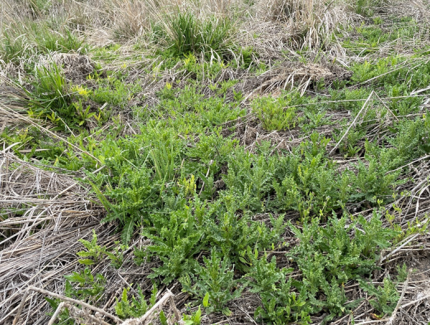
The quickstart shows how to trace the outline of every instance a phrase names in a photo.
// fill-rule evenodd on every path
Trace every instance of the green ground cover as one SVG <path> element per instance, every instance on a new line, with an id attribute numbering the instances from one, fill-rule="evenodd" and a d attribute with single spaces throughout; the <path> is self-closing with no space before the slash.
<path id="1" fill-rule="evenodd" d="M 21 103 L 19 114 L 35 122 L 30 125 L 9 125 L 1 129 L 0 140 L 22 161 L 34 163 L 46 170 L 75 176 L 76 181 L 90 191 L 92 203 L 103 209 L 98 222 L 115 225 L 110 244 L 99 244 L 96 232 L 80 240 L 80 251 L 73 254 L 78 262 L 74 270 L 63 277 L 64 295 L 108 310 L 121 319 L 143 316 L 157 302 L 157 291 L 168 287 L 187 294 L 180 307 L 184 324 L 212 323 L 221 320 L 233 323 L 246 298 L 253 301 L 246 312 L 253 322 L 265 324 L 307 324 L 339 320 L 346 315 L 353 321 L 355 311 L 366 303 L 379 320 L 391 316 L 401 296 L 400 285 L 406 281 L 408 270 L 401 260 L 393 264 L 382 264 L 382 252 L 392 250 L 413 235 L 427 233 L 428 216 L 425 212 L 410 216 L 408 206 L 425 187 L 410 166 L 429 154 L 430 118 L 424 106 L 430 80 L 427 38 L 416 39 L 428 26 L 408 16 L 379 16 L 375 5 L 361 0 L 352 12 L 362 14 L 360 21 L 341 25 L 329 38 L 344 49 L 348 63 L 329 62 L 328 43 L 320 44 L 320 50 L 303 47 L 293 55 L 268 62 L 257 46 L 240 45 L 235 39 L 240 27 L 233 18 L 199 17 L 189 11 L 167 18 L 162 23 L 150 25 L 151 33 L 130 46 L 122 41 L 123 31 L 116 29 L 117 40 L 105 46 L 94 46 L 68 25 L 47 20 L 44 24 L 32 21 L 18 29 L 5 29 L 0 42 L 0 56 L 5 64 L 22 65 L 25 76 L 8 76 L 8 85 L 16 90 L 12 101 Z M 273 86 L 270 92 L 259 87 L 267 75 L 291 65 L 339 67 L 348 77 L 310 78 L 306 85 L 287 75 L 282 80 L 288 87 Z M 92 71 L 76 79 L 68 77 L 65 65 L 54 61 L 42 67 L 32 57 L 53 52 L 86 54 L 94 62 Z M 146 270 L 128 286 L 121 282 L 114 297 L 106 289 L 110 274 L 131 268 Z M 41 16 L 54 5 L 51 1 L 31 2 Z M 75 324 L 68 309 L 64 309 L 57 318 L 57 324 Z M 174 323 L 172 316 L 164 309 L 153 322 Z M 49 304 L 55 311 L 62 299 L 48 299 Z M 16 108 L 1 104 L 4 111 L 16 114 Z M 11 230 L 1 234 L 6 238 L 15 232 Z M 351 287 L 357 288 L 359 294 L 352 294 Z M 257 84 L 250 90 L 246 82 Z"/>

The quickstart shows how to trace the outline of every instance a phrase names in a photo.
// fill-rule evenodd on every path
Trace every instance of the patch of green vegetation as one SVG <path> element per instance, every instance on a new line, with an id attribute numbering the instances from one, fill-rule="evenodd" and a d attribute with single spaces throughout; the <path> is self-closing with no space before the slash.
<path id="1" fill-rule="evenodd" d="M 414 44 L 417 49 L 421 48 L 425 46 L 424 38 L 422 37 L 423 31 L 423 26 L 417 23 L 414 19 L 407 17 L 400 19 L 391 16 L 389 20 L 390 24 L 385 24 L 380 17 L 375 17 L 372 24 L 365 24 L 364 22 L 359 26 L 346 28 L 346 35 L 354 35 L 352 38 L 348 36 L 344 37 L 341 32 L 336 33 L 343 38 L 343 47 L 355 54 L 359 56 L 376 55 L 382 46 L 387 47 L 392 55 L 401 51 L 405 44 L 409 42 Z M 395 27 L 393 29 L 393 22 Z"/>
<path id="2" fill-rule="evenodd" d="M 111 262 L 112 266 L 118 269 L 122 266 L 124 257 L 123 252 L 128 249 L 128 245 L 120 244 L 119 242 L 115 242 L 115 248 L 111 251 L 107 250 L 106 247 L 97 244 L 97 235 L 93 229 L 93 236 L 91 242 L 80 238 L 79 242 L 87 249 L 85 251 L 81 251 L 76 254 L 83 259 L 78 260 L 79 263 L 85 265 L 93 265 L 99 263 L 103 258 L 107 257 Z"/>
<path id="3" fill-rule="evenodd" d="M 27 95 L 28 99 L 26 108 L 28 116 L 32 118 L 43 119 L 55 125 L 58 130 L 69 132 L 75 130 L 79 130 L 83 132 L 78 137 L 85 133 L 84 127 L 90 122 L 101 127 L 111 116 L 113 109 L 124 109 L 128 102 L 132 100 L 142 89 L 138 81 L 132 84 L 125 84 L 123 81 L 124 76 L 119 73 L 102 78 L 96 73 L 88 77 L 94 84 L 93 89 L 86 86 L 72 84 L 66 80 L 62 67 L 52 62 L 49 66 L 42 66 L 36 69 L 30 80 L 31 88 L 20 86 L 23 93 Z"/>
<path id="4" fill-rule="evenodd" d="M 220 253 L 212 249 L 210 258 L 203 257 L 204 267 L 197 264 L 193 275 L 184 277 L 180 280 L 184 291 L 193 294 L 202 299 L 207 299 L 205 311 L 209 313 L 215 311 L 219 311 L 228 316 L 230 316 L 231 312 L 226 306 L 228 302 L 239 297 L 244 288 L 240 288 L 239 280 L 234 280 L 234 267 L 229 260 Z"/>
<path id="5" fill-rule="evenodd" d="M 165 16 L 164 21 L 153 24 L 150 41 L 156 45 L 153 65 L 149 72 L 151 73 L 173 68 L 182 63 L 186 71 L 190 73 L 192 79 L 204 80 L 214 78 L 221 70 L 229 67 L 254 70 L 257 69 L 263 69 L 264 63 L 260 63 L 258 66 L 254 64 L 255 59 L 258 58 L 258 53 L 251 47 L 241 47 L 235 43 L 237 31 L 235 25 L 229 17 L 211 16 L 204 18 L 200 18 L 192 13 L 178 13 L 177 15 Z"/>
<path id="6" fill-rule="evenodd" d="M 109 116 L 109 110 L 95 112 L 90 105 L 84 104 L 88 99 L 92 99 L 97 102 L 101 101 L 117 104 L 122 100 L 125 95 L 125 88 L 121 85 L 117 91 L 113 93 L 102 88 L 93 92 L 80 86 L 71 87 L 66 81 L 62 68 L 53 62 L 50 66 L 46 67 L 37 68 L 32 83 L 32 88 L 29 92 L 25 87 L 21 87 L 29 97 L 28 106 L 28 115 L 33 118 L 42 118 L 48 120 L 55 125 L 61 130 L 66 130 L 75 129 L 86 124 L 89 119 L 93 118 L 100 124 L 107 120 Z"/>
<path id="7" fill-rule="evenodd" d="M 400 295 L 396 288 L 396 284 L 388 277 L 383 279 L 383 285 L 376 287 L 372 283 L 367 283 L 363 280 L 359 280 L 360 287 L 369 294 L 373 297 L 370 301 L 371 306 L 375 309 L 376 312 L 382 316 L 385 315 L 390 315 L 394 310 L 397 304 Z"/>
<path id="8" fill-rule="evenodd" d="M 299 103 L 301 97 L 298 93 L 283 97 L 279 97 L 275 99 L 268 97 L 259 98 L 253 102 L 253 111 L 257 116 L 262 123 L 263 127 L 268 131 L 279 130 L 283 130 L 295 127 L 296 116 L 295 111 L 297 109 L 288 107 L 290 102 Z"/>
<path id="9" fill-rule="evenodd" d="M 105 63 L 107 63 L 111 62 L 120 58 L 120 53 L 119 55 L 118 51 L 121 47 L 121 45 L 117 44 L 112 44 L 102 47 L 95 47 L 91 49 L 92 58 L 97 61 L 101 61 Z"/>
<path id="10" fill-rule="evenodd" d="M 27 92 L 30 97 L 28 114 L 31 117 L 39 118 L 44 117 L 49 119 L 53 123 L 58 125 L 66 123 L 64 119 L 75 120 L 75 109 L 71 106 L 72 100 L 67 88 L 67 84 L 63 73 L 60 67 L 53 62 L 50 67 L 41 67 L 40 69 L 36 69 L 36 79 L 32 82 L 33 90 Z"/>
<path id="11" fill-rule="evenodd" d="M 348 203 L 365 201 L 374 204 L 390 199 L 395 187 L 401 183 L 399 176 L 401 171 L 391 172 L 419 153 L 405 151 L 400 144 L 418 140 L 421 132 L 413 133 L 411 129 L 426 130 L 426 121 L 417 118 L 415 127 L 398 124 L 399 132 L 393 130 L 395 147 L 382 149 L 376 143 L 368 142 L 365 146 L 365 162 L 356 163 L 357 174 L 347 170 L 336 176 L 335 164 L 327 156 L 326 148 L 329 140 L 314 133 L 288 155 L 270 156 L 272 148 L 269 143 L 262 144 L 254 155 L 234 145 L 234 141 L 215 135 L 201 135 L 198 143 L 188 148 L 187 141 L 178 136 L 173 126 L 161 129 L 147 122 L 140 135 L 101 144 L 100 149 L 110 151 L 104 156 L 111 175 L 101 173 L 93 180 L 99 197 L 110 213 L 108 220 L 118 219 L 124 224 L 123 240 L 129 239 L 135 226 L 143 226 L 142 236 L 151 239 L 152 244 L 143 250 L 135 250 L 138 263 L 160 260 L 161 264 L 151 276 L 166 283 L 181 277 L 189 291 L 201 298 L 211 291 L 212 279 L 194 275 L 211 274 L 207 260 L 206 271 L 195 261 L 195 256 L 211 247 L 217 247 L 211 262 L 222 256 L 233 264 L 225 262 L 225 274 L 211 275 L 216 279 L 227 276 L 230 265 L 243 274 L 248 273 L 253 264 L 248 249 L 256 249 L 261 252 L 277 244 L 282 228 L 283 218 L 273 219 L 271 231 L 259 222 L 252 221 L 249 217 L 258 212 L 275 213 L 296 210 L 301 214 L 303 233 L 320 231 L 317 215 L 326 220 L 332 210 L 339 211 Z M 398 234 L 390 230 L 381 233 L 381 220 L 376 216 L 369 222 L 359 218 L 360 228 L 366 228 L 364 238 L 360 232 L 356 232 L 356 242 L 349 239 L 350 228 L 343 227 L 348 217 L 341 219 L 343 224 L 335 218 L 328 219 L 327 231 L 312 235 L 339 242 L 339 253 L 332 251 L 334 266 L 322 265 L 320 270 L 330 270 L 325 277 L 318 275 L 316 284 L 300 287 L 294 281 L 281 284 L 287 288 L 296 288 L 301 295 L 294 295 L 288 290 L 283 290 L 287 296 L 273 300 L 268 298 L 266 309 L 270 312 L 260 316 L 271 321 L 301 320 L 305 322 L 308 316 L 322 309 L 328 309 L 333 317 L 346 311 L 346 307 L 341 284 L 358 276 L 366 277 L 375 261 L 375 252 L 389 244 Z M 311 263 L 307 255 L 302 258 L 300 254 L 315 254 L 317 248 L 313 246 L 290 252 L 293 259 L 302 273 L 307 269 L 318 270 L 319 258 Z M 309 309 L 306 313 L 286 311 L 277 315 L 277 300 L 290 302 L 291 308 L 303 311 L 302 306 L 307 305 Z M 228 171 L 221 177 L 226 189 L 213 191 L 214 183 L 220 179 L 219 170 L 224 164 Z M 228 298 L 223 298 L 212 306 L 218 310 L 224 310 Z M 318 292 L 325 293 L 325 300 L 311 301 Z M 326 256 L 329 245 L 321 244 L 322 256 Z M 349 265 L 339 261 L 336 256 L 346 256 Z M 301 239 L 312 238 L 312 245 L 318 244 L 310 234 Z M 357 254 L 347 253 L 358 247 Z M 323 263 L 332 263 L 330 258 Z M 177 115 L 178 122 L 183 117 Z"/>
<path id="12" fill-rule="evenodd" d="M 193 134 L 205 133 L 205 128 L 216 133 L 216 128 L 224 123 L 238 118 L 245 115 L 245 110 L 240 106 L 241 94 L 239 93 L 234 94 L 233 86 L 236 82 L 226 81 L 213 86 L 209 85 L 209 88 L 219 96 L 207 97 L 202 92 L 202 87 L 193 82 L 181 89 L 174 83 L 166 83 L 166 85 L 158 94 L 160 102 L 155 109 L 149 110 L 144 108 L 134 110 L 136 115 L 141 121 L 147 122 L 159 118 L 163 121 L 159 125 L 173 128 L 183 135 L 186 136 Z M 228 93 L 233 93 L 234 101 L 227 100 Z"/>
<path id="13" fill-rule="evenodd" d="M 354 74 L 352 78 L 352 82 L 364 82 L 372 79 L 376 80 L 372 83 L 376 86 L 393 87 L 397 87 L 399 93 L 407 91 L 408 95 L 413 90 L 425 88 L 429 79 L 428 72 L 429 74 L 430 64 L 424 59 L 419 57 L 414 57 L 407 59 L 403 57 L 394 56 L 380 59 L 375 62 L 366 62 L 362 64 L 357 64 L 352 67 Z"/>
<path id="14" fill-rule="evenodd" d="M 130 318 L 137 318 L 143 316 L 149 309 L 155 305 L 158 291 L 156 286 L 154 286 L 151 295 L 148 302 L 146 300 L 141 288 L 139 286 L 137 289 L 138 297 L 132 297 L 131 301 L 128 298 L 128 292 L 130 291 L 125 288 L 124 289 L 121 296 L 121 300 L 117 299 L 117 303 L 115 306 L 115 311 L 118 316 L 123 319 Z"/>
<path id="15" fill-rule="evenodd" d="M 47 13 L 52 6 L 53 4 L 52 0 L 32 0 L 27 3 L 28 5 L 31 9 L 34 12 L 38 15 L 41 15 Z"/>
<path id="16" fill-rule="evenodd" d="M 99 307 L 103 300 L 101 299 L 105 289 L 107 280 L 102 274 L 98 273 L 94 276 L 89 268 L 64 276 L 66 280 L 64 295 L 67 297 L 73 298 Z M 153 284 L 153 288 L 148 299 L 140 286 L 132 290 L 138 294 L 132 296 L 130 292 L 132 288 L 124 288 L 120 297 L 116 299 L 116 303 L 114 307 L 115 313 L 120 319 L 138 318 L 146 314 L 156 303 L 158 292 L 157 286 Z M 55 324 L 64 325 L 72 325 L 76 323 L 70 316 L 68 308 L 63 308 L 57 317 Z M 81 243 L 88 249 L 91 256 L 92 256 L 90 251 L 96 249 L 105 253 L 109 253 L 105 247 L 97 246 L 97 236 L 93 230 L 93 237 L 91 242 L 81 239 Z M 188 325 L 200 325 L 201 321 L 201 312 L 200 307 L 197 311 L 191 315 L 183 314 L 183 322 Z M 61 300 L 57 299 L 45 298 L 53 309 L 57 310 Z M 165 315 L 161 310 L 159 317 L 162 324 L 167 324 Z M 79 252 L 78 256 L 82 257 L 84 252 Z M 204 301 L 204 305 L 208 307 L 207 302 Z M 223 284 L 223 280 L 218 282 Z"/>
<path id="17" fill-rule="evenodd" d="M 1 136 L 9 143 L 22 142 L 12 150 L 25 159 L 36 158 L 45 163 L 86 174 L 83 184 L 91 188 L 107 212 L 102 222 L 116 222 L 122 240 L 109 249 L 98 244 L 95 232 L 91 240 L 79 240 L 86 249 L 78 252 L 79 262 L 89 268 L 66 277 L 66 294 L 96 304 L 106 279 L 95 271 L 99 264 L 109 262 L 116 268 L 121 268 L 130 242 L 134 237 L 143 237 L 149 244 L 133 249 L 135 265 L 151 264 L 150 280 L 165 286 L 177 280 L 199 310 L 192 315 L 185 315 L 184 320 L 187 325 L 200 324 L 202 312 L 231 314 L 230 307 L 247 290 L 259 296 L 261 305 L 254 311 L 255 320 L 269 324 L 311 323 L 311 316 L 326 313 L 324 323 L 352 311 L 362 301 L 350 300 L 343 286 L 348 282 L 357 282 L 370 296 L 369 303 L 378 314 L 391 314 L 399 298 L 394 282 L 386 277 L 382 287 L 368 284 L 371 272 L 375 270 L 380 252 L 413 233 L 425 232 L 429 221 L 426 217 L 403 228 L 396 224 L 396 214 L 402 214 L 396 200 L 409 179 L 405 175 L 405 165 L 429 153 L 430 116 L 420 113 L 421 97 L 411 95 L 412 91 L 428 87 L 430 66 L 420 53 L 410 56 L 396 54 L 351 65 L 352 77 L 326 86 L 316 81 L 311 92 L 284 91 L 277 97 L 269 96 L 250 99 L 236 88 L 239 81 L 219 78 L 228 68 L 245 69 L 252 65 L 253 49 L 237 49 L 232 41 L 231 21 L 211 18 L 204 21 L 189 13 L 169 18 L 169 25 L 153 25 L 153 41 L 158 42 L 160 57 L 142 70 L 157 82 L 161 71 L 177 67 L 178 75 L 164 79 L 165 84 L 147 106 L 130 108 L 132 99 L 145 91 L 138 81 L 128 76 L 126 63 L 118 72 L 91 75 L 85 84 L 68 85 L 59 67 L 37 69 L 29 96 L 29 115 L 53 124 L 66 134 L 67 141 L 89 154 L 76 155 L 76 148 L 44 138 L 34 129 L 23 129 L 15 134 L 7 129 Z M 368 54 L 394 39 L 411 37 L 415 27 L 400 29 L 397 35 L 385 33 L 383 20 L 376 16 L 372 26 L 358 26 L 359 41 L 346 43 Z M 114 309 L 120 318 L 140 317 L 155 304 L 156 290 L 147 298 L 141 288 L 133 298 L 129 287 L 124 289 Z M 251 146 L 244 146 L 245 122 L 265 135 L 274 131 L 290 144 L 283 146 L 276 139 L 258 140 Z M 121 59 L 120 44 L 91 50 L 94 56 L 103 63 Z M 123 125 L 111 115 L 114 110 L 133 114 L 133 132 L 122 134 Z M 359 12 L 368 14 L 369 1 L 358 1 Z M 374 211 L 371 215 L 350 214 L 353 205 L 359 210 Z M 90 103 L 108 107 L 106 113 L 95 110 Z M 85 129 L 88 121 L 97 121 L 94 130 Z M 263 64 L 251 71 L 256 74 L 268 68 Z M 230 56 L 230 49 L 240 53 L 237 60 Z M 167 317 L 161 312 L 160 323 L 167 323 Z M 19 153 L 21 148 L 31 148 L 31 153 Z M 391 203 L 395 213 L 382 208 Z M 285 241 L 285 232 L 297 241 Z M 67 310 L 60 319 L 67 320 Z M 59 301 L 51 301 L 54 308 Z"/>
<path id="18" fill-rule="evenodd" d="M 142 89 L 138 81 L 133 84 L 127 84 L 122 81 L 118 76 L 109 76 L 105 79 L 98 79 L 96 88 L 89 93 L 89 98 L 97 103 L 102 104 L 108 103 L 109 106 L 124 109 L 128 101 L 132 100 L 135 95 L 142 91 Z"/>
<path id="19" fill-rule="evenodd" d="M 82 272 L 74 272 L 70 275 L 65 276 L 66 280 L 66 285 L 65 292 L 66 296 L 75 298 L 76 299 L 91 302 L 89 303 L 94 303 L 101 297 L 106 285 L 106 280 L 104 276 L 100 274 L 93 276 L 89 268 L 85 268 Z"/>
<path id="20" fill-rule="evenodd" d="M 302 274 L 302 280 L 296 280 L 287 276 L 294 269 L 277 269 L 274 256 L 269 263 L 266 256 L 258 259 L 258 253 L 248 252 L 252 267 L 246 276 L 250 279 L 251 291 L 258 293 L 262 300 L 263 306 L 257 309 L 256 316 L 267 322 L 275 324 L 298 322 L 305 324 L 311 323 L 309 315 L 317 313 L 323 310 L 330 311 L 324 321 L 330 321 L 336 316 L 349 311 L 355 304 L 346 304 L 347 300 L 343 286 L 347 281 L 358 278 L 369 273 L 374 268 L 378 250 L 388 246 L 396 233 L 390 230 L 381 230 L 382 223 L 379 216 L 375 214 L 369 222 L 362 217 L 352 222 L 345 216 L 340 219 L 335 215 L 329 220 L 325 227 L 321 227 L 318 218 L 314 218 L 300 229 L 290 223 L 291 230 L 300 241 L 300 244 L 293 248 L 288 254 L 290 261 L 296 263 Z M 322 293 L 326 299 L 316 299 L 317 295 Z M 356 231 L 356 227 L 363 228 L 364 232 Z M 350 232 L 356 233 L 351 239 Z M 396 297 L 392 296 L 393 302 Z"/>
<path id="21" fill-rule="evenodd" d="M 102 275 L 97 273 L 94 277 L 89 268 L 85 268 L 82 272 L 73 272 L 73 274 L 64 276 L 66 279 L 65 296 L 79 300 L 94 305 L 98 305 L 101 297 L 104 292 L 107 279 Z M 158 291 L 156 286 L 154 286 L 150 297 L 147 301 L 142 289 L 138 286 L 137 289 L 137 297 L 128 298 L 129 290 L 124 288 L 120 299 L 116 301 L 115 308 L 116 315 L 122 319 L 134 317 L 141 317 L 155 304 Z M 58 316 L 56 324 L 67 325 L 75 324 L 75 321 L 70 317 L 68 308 L 64 308 Z M 46 298 L 51 307 L 55 310 L 57 309 L 61 299 L 56 299 Z"/>

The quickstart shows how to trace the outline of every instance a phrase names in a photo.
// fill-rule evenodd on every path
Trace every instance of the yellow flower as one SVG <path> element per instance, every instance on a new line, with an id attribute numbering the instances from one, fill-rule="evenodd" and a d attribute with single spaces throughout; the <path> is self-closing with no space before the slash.
<path id="1" fill-rule="evenodd" d="M 172 84 L 168 82 L 166 83 L 166 87 L 169 91 L 172 87 Z"/>
<path id="2" fill-rule="evenodd" d="M 89 96 L 90 92 L 90 90 L 86 89 L 81 86 L 75 86 L 71 89 L 75 92 L 76 92 L 83 97 L 87 98 Z"/>

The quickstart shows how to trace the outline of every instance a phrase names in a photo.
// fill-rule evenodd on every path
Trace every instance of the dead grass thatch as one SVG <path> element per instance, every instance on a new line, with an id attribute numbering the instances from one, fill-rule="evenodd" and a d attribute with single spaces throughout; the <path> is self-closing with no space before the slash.
<path id="1" fill-rule="evenodd" d="M 57 285 L 63 282 L 62 276 L 70 272 L 77 266 L 73 255 L 78 249 L 77 239 L 87 235 L 93 227 L 100 228 L 99 220 L 103 210 L 93 204 L 88 198 L 88 191 L 84 188 L 71 177 L 54 171 L 49 172 L 19 159 L 7 150 L 0 151 L 0 285 L 3 298 L 0 310 L 0 324 L 10 324 L 12 316 L 16 311 L 24 290 L 30 285 L 50 288 L 56 292 L 62 289 Z M 33 320 L 43 320 L 48 309 L 44 300 L 33 297 L 29 297 L 24 313 Z"/>

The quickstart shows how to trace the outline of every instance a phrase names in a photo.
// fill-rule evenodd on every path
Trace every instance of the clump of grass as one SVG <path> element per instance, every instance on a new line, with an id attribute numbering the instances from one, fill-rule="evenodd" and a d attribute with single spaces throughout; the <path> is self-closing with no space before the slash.
<path id="1" fill-rule="evenodd" d="M 232 38 L 234 31 L 233 23 L 227 18 L 219 18 L 212 16 L 205 19 L 199 18 L 191 13 L 180 13 L 177 15 L 167 16 L 165 25 L 160 29 L 156 27 L 161 35 L 165 35 L 165 44 L 167 47 L 167 52 L 172 56 L 179 57 L 183 57 L 191 53 L 198 54 L 202 54 L 206 57 L 216 56 L 221 57 L 227 55 L 228 51 L 233 45 Z"/>
<path id="2" fill-rule="evenodd" d="M 0 44 L 0 52 L 2 60 L 7 63 L 12 62 L 17 62 L 26 54 L 28 55 L 33 50 L 26 43 L 24 34 L 14 36 L 13 33 L 8 30 L 3 32 L 3 38 Z"/>
<path id="3" fill-rule="evenodd" d="M 104 111 L 93 112 L 90 105 L 85 105 L 90 96 L 95 101 L 98 96 L 91 91 L 80 86 L 76 86 L 72 87 L 66 80 L 62 67 L 53 62 L 48 65 L 39 67 L 36 67 L 29 91 L 21 85 L 21 89 L 28 99 L 27 108 L 27 114 L 31 117 L 44 119 L 51 122 L 60 130 L 68 130 L 75 129 L 85 125 L 88 120 L 92 118 L 99 123 L 105 121 L 109 113 Z M 123 88 L 123 93 L 119 94 L 115 97 L 105 89 L 103 99 L 110 103 L 121 100 L 126 95 Z"/>
<path id="4" fill-rule="evenodd" d="M 30 98 L 29 105 L 29 115 L 35 117 L 48 117 L 53 123 L 58 122 L 61 118 L 60 116 L 66 117 L 73 114 L 69 110 L 69 106 L 71 103 L 71 99 L 68 93 L 66 81 L 63 73 L 60 67 L 53 63 L 48 67 L 36 68 L 36 79 L 32 82 L 33 89 L 31 92 L 27 92 Z"/>
<path id="5" fill-rule="evenodd" d="M 42 109 L 49 108 L 60 109 L 70 102 L 66 89 L 66 82 L 60 66 L 52 63 L 51 67 L 45 67 L 37 68 L 36 71 L 37 80 L 33 82 L 34 89 L 32 93 L 34 97 L 33 105 Z"/>
<path id="6" fill-rule="evenodd" d="M 35 15 L 39 16 L 48 11 L 52 6 L 53 5 L 53 1 L 51 0 L 29 0 L 28 3 L 29 8 L 32 12 L 34 16 Z"/>

